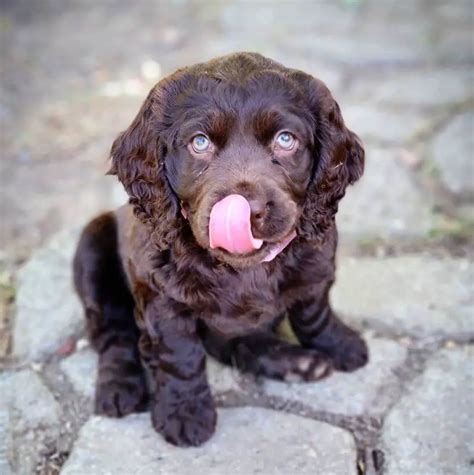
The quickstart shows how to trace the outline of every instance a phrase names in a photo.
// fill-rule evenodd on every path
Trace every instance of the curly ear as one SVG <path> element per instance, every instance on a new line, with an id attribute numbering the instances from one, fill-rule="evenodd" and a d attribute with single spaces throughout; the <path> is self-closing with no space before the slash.
<path id="1" fill-rule="evenodd" d="M 153 239 L 156 245 L 162 250 L 168 248 L 178 235 L 181 223 L 178 217 L 179 209 L 177 198 L 168 183 L 165 173 L 165 161 L 166 147 L 159 135 L 160 126 L 159 122 L 163 114 L 163 104 L 164 90 L 160 83 L 152 89 L 137 115 L 129 128 L 120 134 L 114 142 L 111 150 L 112 166 L 108 173 L 117 175 L 128 193 L 136 216 L 145 223 L 151 226 Z"/>
<path id="2" fill-rule="evenodd" d="M 297 230 L 299 235 L 307 240 L 319 240 L 328 228 L 332 226 L 338 209 L 338 204 L 345 193 L 346 187 L 359 179 L 363 172 L 365 155 L 362 143 L 358 136 L 345 126 L 339 106 L 324 83 L 305 74 L 299 72 L 294 74 L 299 83 L 303 82 L 314 120 L 314 162 L 311 180 L 307 191 L 301 219 Z"/>

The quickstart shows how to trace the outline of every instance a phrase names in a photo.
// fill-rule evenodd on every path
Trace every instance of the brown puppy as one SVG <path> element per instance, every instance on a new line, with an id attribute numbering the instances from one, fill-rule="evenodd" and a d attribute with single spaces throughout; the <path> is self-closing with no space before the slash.
<path id="1" fill-rule="evenodd" d="M 74 261 L 75 285 L 84 305 L 91 342 L 99 354 L 99 372 L 96 394 L 96 412 L 118 417 L 146 407 L 148 395 L 142 363 L 149 367 L 153 382 L 151 406 L 153 425 L 171 443 L 183 446 L 202 444 L 214 433 L 216 413 L 205 373 L 205 350 L 222 361 L 235 364 L 243 370 L 273 378 L 312 381 L 328 375 L 333 370 L 351 371 L 364 365 L 368 359 L 367 348 L 362 339 L 336 317 L 329 306 L 328 293 L 334 281 L 334 257 L 338 238 L 334 218 L 347 185 L 356 181 L 363 173 L 364 151 L 358 137 L 345 127 L 339 108 L 324 83 L 300 71 L 289 69 L 257 54 L 238 53 L 177 71 L 154 86 L 131 126 L 117 138 L 112 147 L 112 170 L 127 189 L 131 205 L 94 219 L 83 232 Z M 282 316 L 287 315 L 301 346 L 281 341 L 273 333 Z M 216 230 L 209 229 L 210 215 L 216 216 Z M 237 207 L 244 227 L 234 220 Z M 245 252 L 235 252 L 234 243 L 245 248 Z"/>

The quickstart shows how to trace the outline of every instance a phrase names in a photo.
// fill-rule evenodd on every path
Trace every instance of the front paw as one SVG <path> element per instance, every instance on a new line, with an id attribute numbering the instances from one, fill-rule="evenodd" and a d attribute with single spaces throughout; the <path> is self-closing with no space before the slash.
<path id="1" fill-rule="evenodd" d="M 173 444 L 181 447 L 198 446 L 204 443 L 211 437 L 215 430 L 217 415 L 213 399 L 208 388 L 204 393 L 196 395 L 190 394 L 183 398 L 178 395 L 170 396 L 166 390 L 160 396 L 153 404 L 152 411 L 152 419 L 153 425 L 158 432 L 162 434 L 167 441 Z"/>
<path id="2" fill-rule="evenodd" d="M 145 381 L 141 378 L 136 378 L 136 381 L 130 382 L 117 381 L 99 382 L 97 384 L 95 398 L 95 413 L 111 417 L 122 417 L 131 413 L 144 411 L 147 409 L 148 395 Z"/>
<path id="3" fill-rule="evenodd" d="M 348 335 L 341 341 L 339 346 L 333 348 L 333 353 L 331 356 L 334 364 L 334 368 L 339 371 L 350 372 L 360 368 L 366 365 L 368 361 L 369 355 L 367 344 L 365 342 L 357 333 L 353 332 L 349 335 Z"/>

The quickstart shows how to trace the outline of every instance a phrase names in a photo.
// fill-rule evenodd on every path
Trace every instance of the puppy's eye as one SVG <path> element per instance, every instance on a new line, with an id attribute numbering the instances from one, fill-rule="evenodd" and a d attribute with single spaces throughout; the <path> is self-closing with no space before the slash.
<path id="1" fill-rule="evenodd" d="M 203 153 L 208 152 L 211 148 L 211 143 L 210 141 L 206 136 L 202 134 L 197 134 L 192 140 L 191 145 L 194 152 L 199 153 Z"/>
<path id="2" fill-rule="evenodd" d="M 292 150 L 294 147 L 296 142 L 296 138 L 291 133 L 287 132 L 282 132 L 280 133 L 279 133 L 276 139 L 276 144 L 277 142 L 278 146 L 285 150 Z"/>

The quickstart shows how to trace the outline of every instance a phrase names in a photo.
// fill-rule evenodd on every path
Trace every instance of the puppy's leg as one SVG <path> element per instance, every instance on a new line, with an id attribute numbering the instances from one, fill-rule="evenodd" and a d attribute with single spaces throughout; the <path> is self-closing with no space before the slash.
<path id="1" fill-rule="evenodd" d="M 316 381 L 329 375 L 332 370 L 332 363 L 325 355 L 316 350 L 303 348 L 280 339 L 270 332 L 262 332 L 230 339 L 226 339 L 207 328 L 203 327 L 201 334 L 206 351 L 224 364 L 233 365 L 245 372 L 249 372 L 256 375 L 280 380 L 293 381 Z"/>
<path id="2" fill-rule="evenodd" d="M 144 371 L 139 358 L 138 345 L 139 332 L 133 317 L 134 301 L 127 286 L 117 250 L 117 234 L 115 218 L 111 212 L 100 216 L 91 222 L 84 230 L 79 243 L 74 260 L 74 282 L 85 309 L 86 320 L 89 337 L 92 345 L 99 355 L 98 377 L 96 386 L 95 407 L 96 413 L 117 417 L 146 409 L 148 395 Z"/>
<path id="3" fill-rule="evenodd" d="M 365 365 L 368 360 L 368 351 L 366 343 L 357 333 L 342 322 L 333 312 L 328 301 L 329 285 L 314 287 L 310 293 L 313 297 L 296 303 L 289 311 L 289 317 L 292 328 L 304 348 L 313 348 L 325 354 L 333 360 L 335 369 L 342 371 L 353 371 Z"/>
<path id="4" fill-rule="evenodd" d="M 196 321 L 189 315 L 185 316 L 179 315 L 174 302 L 165 302 L 166 299 L 158 299 L 148 304 L 145 314 L 145 320 L 148 326 L 152 326 L 152 336 L 144 334 L 140 340 L 140 349 L 143 359 L 151 369 L 155 386 L 155 393 L 151 408 L 153 425 L 170 443 L 180 446 L 197 446 L 207 441 L 214 432 L 217 418 L 215 407 L 207 380 L 204 349 L 196 331 Z"/>

